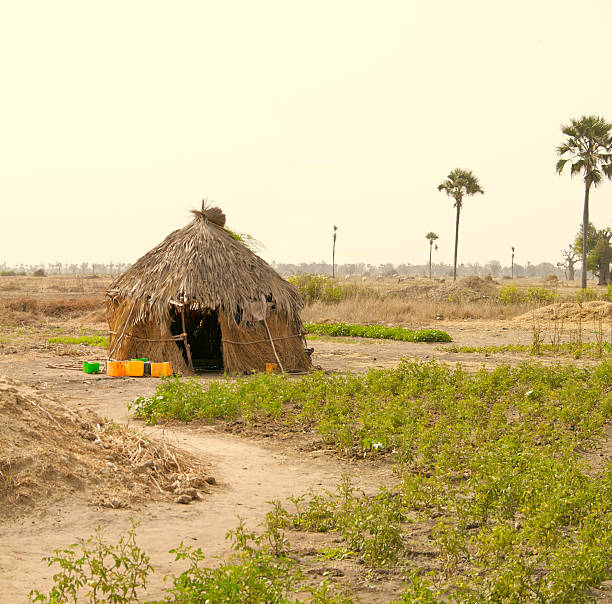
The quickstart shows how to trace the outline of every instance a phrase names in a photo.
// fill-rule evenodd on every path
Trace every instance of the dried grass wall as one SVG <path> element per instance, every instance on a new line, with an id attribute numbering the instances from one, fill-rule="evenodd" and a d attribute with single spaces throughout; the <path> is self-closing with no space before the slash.
<path id="1" fill-rule="evenodd" d="M 132 325 L 130 314 L 132 306 L 127 300 L 109 300 L 107 307 L 109 327 L 111 332 L 109 340 L 109 353 L 113 350 L 116 340 L 126 329 L 123 338 L 111 356 L 116 360 L 144 357 L 157 361 L 170 361 L 175 371 L 185 374 L 192 373 L 183 357 L 182 351 L 176 341 L 167 341 L 173 337 L 169 330 L 170 318 L 166 324 L 157 325 L 151 321 L 144 320 Z M 222 330 L 224 370 L 229 373 L 248 373 L 252 371 L 264 371 L 266 362 L 276 363 L 276 359 L 263 322 L 258 322 L 253 328 L 240 328 L 232 318 L 219 311 L 219 322 Z M 310 357 L 305 353 L 300 320 L 292 320 L 276 311 L 268 315 L 267 321 L 276 349 L 285 371 L 308 371 L 311 367 Z"/>

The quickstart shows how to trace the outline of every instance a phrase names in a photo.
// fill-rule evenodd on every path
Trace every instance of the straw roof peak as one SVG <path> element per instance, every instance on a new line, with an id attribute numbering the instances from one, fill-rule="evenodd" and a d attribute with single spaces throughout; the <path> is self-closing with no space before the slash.
<path id="1" fill-rule="evenodd" d="M 202 206 L 201 210 L 194 209 L 190 211 L 197 217 L 199 217 L 216 225 L 223 228 L 226 222 L 226 217 L 222 210 L 217 206 L 212 206 L 208 199 L 204 198 L 202 201 Z"/>

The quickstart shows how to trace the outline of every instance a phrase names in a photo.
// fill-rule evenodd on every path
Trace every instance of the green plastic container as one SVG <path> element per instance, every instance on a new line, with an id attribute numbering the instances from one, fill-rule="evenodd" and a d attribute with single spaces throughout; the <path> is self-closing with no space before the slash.
<path id="1" fill-rule="evenodd" d="M 141 358 L 135 358 L 129 359 L 132 361 L 137 361 L 148 362 L 148 358 L 144 358 L 145 357 Z"/>
<path id="2" fill-rule="evenodd" d="M 89 362 L 85 361 L 84 363 L 83 361 L 83 372 L 90 374 L 95 374 L 99 373 L 99 362 Z"/>

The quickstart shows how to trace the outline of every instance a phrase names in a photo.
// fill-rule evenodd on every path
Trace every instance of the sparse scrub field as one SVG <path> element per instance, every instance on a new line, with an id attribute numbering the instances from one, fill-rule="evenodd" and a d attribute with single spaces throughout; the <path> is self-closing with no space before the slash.
<path id="1" fill-rule="evenodd" d="M 589 288 L 569 294 L 561 291 L 540 286 L 531 286 L 524 288 L 520 288 L 515 285 L 508 285 L 499 289 L 496 296 L 498 302 L 505 305 L 512 304 L 516 304 L 531 303 L 539 305 L 545 305 L 560 301 L 567 302 L 583 302 L 601 300 L 612 302 L 612 286 L 608 285 L 605 289 L 599 289 Z"/>
<path id="2" fill-rule="evenodd" d="M 324 323 L 326 324 L 304 323 L 304 329 L 306 333 L 321 334 L 336 337 L 358 337 L 380 339 L 388 339 L 409 342 L 450 342 L 452 340 L 448 333 L 440 330 L 430 329 L 411 330 L 398 327 L 388 327 L 377 325 L 370 325 L 348 324 L 342 323 L 334 324 Z"/>
<path id="3" fill-rule="evenodd" d="M 585 292 L 566 286 L 552 288 L 541 284 L 523 281 L 502 286 L 494 280 L 466 277 L 453 281 L 421 279 L 386 279 L 380 281 L 373 279 L 358 282 L 334 280 L 327 276 L 305 274 L 289 279 L 298 289 L 307 304 L 303 312 L 304 320 L 315 323 L 326 321 L 356 323 L 379 322 L 408 325 L 436 320 L 491 319 L 509 319 L 555 302 L 566 302 L 612 301 L 612 287 L 589 288 Z"/>
<path id="4" fill-rule="evenodd" d="M 195 380 L 165 379 L 152 397 L 137 399 L 132 405 L 137 415 L 153 423 L 170 419 L 211 421 L 218 418 L 248 422 L 260 421 L 318 431 L 328 445 L 357 458 L 385 457 L 397 463 L 398 482 L 367 496 L 345 479 L 335 493 L 297 495 L 286 502 L 276 501 L 268 516 L 268 531 L 275 531 L 276 555 L 288 548 L 294 531 L 337 534 L 337 548 L 320 550 L 320 557 L 360 560 L 367 569 L 394 568 L 407 584 L 402 601 L 417 601 L 417 593 L 426 594 L 429 602 L 532 601 L 587 602 L 592 600 L 592 590 L 610 577 L 609 560 L 612 543 L 612 464 L 590 466 L 582 452 L 595 446 L 612 416 L 612 366 L 605 362 L 594 368 L 529 364 L 471 373 L 437 364 L 403 361 L 395 370 L 373 370 L 365 375 L 326 376 L 322 372 L 296 380 L 268 375 L 210 384 L 207 389 Z M 431 536 L 424 544 L 418 540 L 424 529 Z"/>
<path id="5" fill-rule="evenodd" d="M 495 354 L 509 352 L 516 352 L 520 353 L 541 355 L 548 354 L 555 356 L 570 356 L 575 358 L 579 358 L 583 357 L 600 359 L 608 356 L 612 354 L 612 342 L 605 341 L 603 342 L 564 342 L 557 344 L 548 344 L 540 343 L 537 347 L 537 351 L 534 351 L 534 345 L 518 344 L 511 344 L 495 346 L 449 346 L 439 347 L 439 350 L 447 352 L 460 353 Z"/>

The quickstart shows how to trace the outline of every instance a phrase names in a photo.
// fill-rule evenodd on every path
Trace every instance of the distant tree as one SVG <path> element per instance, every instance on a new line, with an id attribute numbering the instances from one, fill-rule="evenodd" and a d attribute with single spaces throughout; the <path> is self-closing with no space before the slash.
<path id="1" fill-rule="evenodd" d="M 585 191 L 583 214 L 583 249 L 587 249 L 587 226 L 589 222 L 589 195 L 591 186 L 596 187 L 606 178 L 612 179 L 612 139 L 611 135 L 612 125 L 602 117 L 591 115 L 582 117 L 578 120 L 572 119 L 569 125 L 562 126 L 562 132 L 567 138 L 565 142 L 557 148 L 557 152 L 560 157 L 556 165 L 556 172 L 561 174 L 565 166 L 569 161 L 571 177 L 581 173 L 584 177 Z M 587 253 L 582 255 L 582 267 L 581 286 L 584 290 L 587 285 Z"/>
<path id="2" fill-rule="evenodd" d="M 595 246 L 598 239 L 598 231 L 592 222 L 588 222 L 588 225 L 585 237 L 584 232 L 583 225 L 580 225 L 579 229 L 574 239 L 573 249 L 581 259 L 588 258 L 588 255 Z M 586 249 L 586 253 L 582 254 L 584 249 Z M 586 248 L 584 247 L 586 243 Z"/>
<path id="3" fill-rule="evenodd" d="M 426 238 L 429 242 L 430 247 L 429 254 L 429 279 L 433 278 L 432 277 L 432 248 L 434 241 L 436 241 L 439 237 L 436 233 L 432 232 L 428 232 L 426 235 Z M 436 244 L 436 248 L 437 250 L 437 246 Z"/>
<path id="4" fill-rule="evenodd" d="M 583 246 L 585 239 L 582 226 L 580 228 L 576 236 L 574 246 L 574 251 L 582 257 L 586 257 L 586 263 L 587 269 L 593 272 L 598 278 L 598 285 L 607 285 L 610 278 L 610 264 L 612 261 L 612 230 L 608 228 L 599 230 L 589 221 L 586 238 L 586 254 L 583 253 Z"/>
<path id="5" fill-rule="evenodd" d="M 612 247 L 611 243 L 612 235 L 612 230 L 608 229 L 598 230 L 598 238 L 596 244 L 587 256 L 587 267 L 595 273 L 598 278 L 598 285 L 608 285 L 610 278 L 610 264 L 612 261 Z"/>
<path id="6" fill-rule="evenodd" d="M 563 260 L 560 264 L 568 269 L 568 279 L 573 281 L 575 277 L 575 270 L 574 266 L 579 256 L 574 246 L 569 245 L 567 250 L 562 250 L 561 252 Z"/>
<path id="7" fill-rule="evenodd" d="M 492 277 L 496 277 L 500 274 L 502 266 L 500 262 L 496 260 L 491 260 L 485 267 L 486 269 Z"/>
<path id="8" fill-rule="evenodd" d="M 470 170 L 454 169 L 448 175 L 445 181 L 438 185 L 438 190 L 445 191 L 448 196 L 454 198 L 454 206 L 456 209 L 456 221 L 453 270 L 453 279 L 456 280 L 457 272 L 457 261 L 458 241 L 460 214 L 464 196 L 479 193 L 483 194 L 484 192 L 480 186 L 478 179 Z"/>

